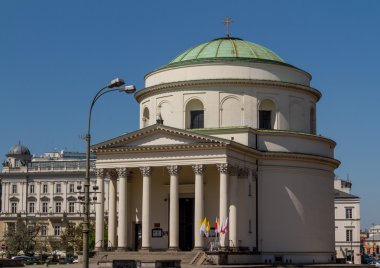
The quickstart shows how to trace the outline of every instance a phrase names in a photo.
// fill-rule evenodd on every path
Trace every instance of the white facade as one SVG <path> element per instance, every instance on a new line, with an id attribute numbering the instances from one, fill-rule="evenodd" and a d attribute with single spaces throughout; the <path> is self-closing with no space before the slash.
<path id="1" fill-rule="evenodd" d="M 335 141 L 316 135 L 316 105 L 321 96 L 319 91 L 310 87 L 311 76 L 305 72 L 282 62 L 257 58 L 229 58 L 214 56 L 205 61 L 195 58 L 175 64 L 170 64 L 146 76 L 146 87 L 135 94 L 140 106 L 140 130 L 92 146 L 93 151 L 97 156 L 96 167 L 100 172 L 97 179 L 98 184 L 102 185 L 106 174 L 110 174 L 113 190 L 109 192 L 109 203 L 101 203 L 96 206 L 100 214 L 104 206 L 110 207 L 108 221 L 109 243 L 117 243 L 118 250 L 209 250 L 209 239 L 199 234 L 199 222 L 206 216 L 213 223 L 215 218 L 229 219 L 229 233 L 220 237 L 220 251 L 230 248 L 237 252 L 241 251 L 252 253 L 245 256 L 244 262 L 281 263 L 327 263 L 335 261 L 334 233 L 334 171 L 340 163 L 334 159 Z M 104 221 L 97 221 L 97 241 L 103 237 Z M 201 55 L 205 45 L 196 52 L 197 48 L 183 54 Z M 230 263 L 242 263 L 242 259 L 232 257 Z M 106 241 L 102 241 L 96 249 L 101 250 Z M 231 42 L 236 39 L 223 38 L 222 42 Z M 115 200 L 118 192 L 119 203 Z"/>
<path id="2" fill-rule="evenodd" d="M 7 155 L 7 160 L 3 164 L 3 168 L 0 174 L 1 184 L 1 192 L 0 236 L 2 239 L 9 228 L 14 228 L 18 219 L 25 220 L 29 225 L 36 224 L 41 226 L 40 236 L 40 241 L 46 245 L 46 250 L 50 251 L 58 249 L 62 249 L 59 243 L 63 229 L 67 227 L 66 223 L 75 224 L 79 224 L 83 218 L 83 209 L 77 197 L 81 194 L 77 187 L 82 185 L 85 169 L 85 155 L 82 153 L 60 152 L 54 153 L 46 153 L 40 157 L 32 156 L 25 146 L 19 145 L 15 145 Z M 93 205 L 90 210 L 92 219 L 94 219 L 95 209 Z M 92 184 L 95 185 L 95 180 L 92 180 Z M 24 151 L 19 149 L 24 147 Z"/>
<path id="3" fill-rule="evenodd" d="M 335 179 L 334 183 L 335 193 L 335 245 L 337 258 L 346 260 L 347 261 L 351 261 L 356 264 L 361 264 L 360 247 L 360 198 L 351 194 L 351 182 L 346 180 Z"/>

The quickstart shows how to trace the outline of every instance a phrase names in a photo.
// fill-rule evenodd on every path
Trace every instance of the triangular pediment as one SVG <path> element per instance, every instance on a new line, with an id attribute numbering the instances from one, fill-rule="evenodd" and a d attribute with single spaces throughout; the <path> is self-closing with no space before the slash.
<path id="1" fill-rule="evenodd" d="M 94 152 L 101 150 L 116 149 L 141 148 L 146 147 L 173 146 L 206 145 L 226 145 L 228 141 L 210 136 L 195 133 L 162 125 L 154 125 L 149 127 L 117 137 L 113 139 L 91 146 Z"/>

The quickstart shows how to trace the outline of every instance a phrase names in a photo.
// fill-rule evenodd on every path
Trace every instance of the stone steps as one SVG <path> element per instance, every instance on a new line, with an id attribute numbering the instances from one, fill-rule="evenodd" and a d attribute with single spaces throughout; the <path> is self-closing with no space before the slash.
<path id="1" fill-rule="evenodd" d="M 108 251 L 106 252 L 97 252 L 95 256 L 89 260 L 92 262 L 104 261 L 121 260 L 139 260 L 143 262 L 153 262 L 157 260 L 181 260 L 181 263 L 185 264 L 189 264 L 194 258 L 198 252 L 186 251 L 164 251 L 160 252 L 150 251 L 144 252 L 146 251 L 140 251 L 138 252 L 134 251 L 120 252 L 114 251 L 112 252 Z"/>

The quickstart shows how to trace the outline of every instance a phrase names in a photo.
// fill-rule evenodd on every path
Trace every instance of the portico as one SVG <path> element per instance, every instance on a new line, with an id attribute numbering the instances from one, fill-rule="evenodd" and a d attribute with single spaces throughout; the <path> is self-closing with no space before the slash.
<path id="1" fill-rule="evenodd" d="M 226 219 L 228 216 L 230 224 L 229 234 L 222 236 L 220 242 L 222 248 L 237 247 L 242 241 L 242 237 L 238 238 L 237 223 L 239 213 L 237 203 L 239 202 L 237 188 L 239 184 L 246 186 L 251 183 L 248 174 L 252 174 L 254 167 L 248 165 L 244 160 L 247 156 L 247 152 L 234 152 L 234 157 L 230 157 L 232 144 L 221 139 L 208 137 L 206 142 L 204 135 L 192 134 L 161 125 L 157 125 L 121 137 L 116 141 L 109 141 L 92 147 L 97 156 L 97 183 L 100 191 L 96 207 L 97 215 L 103 215 L 104 207 L 108 207 L 108 241 L 102 241 L 104 236 L 104 219 L 96 219 L 96 240 L 97 250 L 102 250 L 106 242 L 121 251 L 130 250 L 182 250 L 179 241 L 189 237 L 193 237 L 192 241 L 185 241 L 189 249 L 202 250 L 208 240 L 199 233 L 199 222 L 206 216 L 209 220 L 212 227 L 216 218 Z M 194 201 L 194 210 L 187 212 L 192 215 L 191 234 L 181 229 L 180 220 L 180 197 Z M 174 146 L 161 146 L 147 145 L 147 139 L 151 144 L 155 138 L 162 140 L 170 137 L 174 141 L 182 141 Z M 134 248 L 134 224 L 141 224 L 141 248 Z M 104 202 L 104 182 L 109 177 L 108 204 Z M 162 236 L 157 237 L 152 234 L 154 229 L 161 229 Z M 246 217 L 245 221 L 254 221 L 243 212 L 240 218 Z M 141 138 L 141 132 L 145 133 L 150 132 L 150 137 Z M 245 198 L 249 198 L 248 188 L 246 188 Z M 162 149 L 166 151 L 165 155 L 162 154 Z M 248 238 L 243 240 L 248 243 Z"/>

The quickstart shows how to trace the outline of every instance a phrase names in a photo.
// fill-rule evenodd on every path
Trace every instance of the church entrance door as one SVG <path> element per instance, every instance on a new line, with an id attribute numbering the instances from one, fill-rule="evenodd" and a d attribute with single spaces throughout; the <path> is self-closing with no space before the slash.
<path id="1" fill-rule="evenodd" d="M 179 198 L 179 246 L 180 250 L 185 251 L 191 251 L 194 246 L 194 198 Z"/>
<path id="2" fill-rule="evenodd" d="M 134 250 L 137 251 L 141 249 L 142 241 L 142 225 L 140 224 L 136 224 L 135 222 L 134 227 Z"/>

